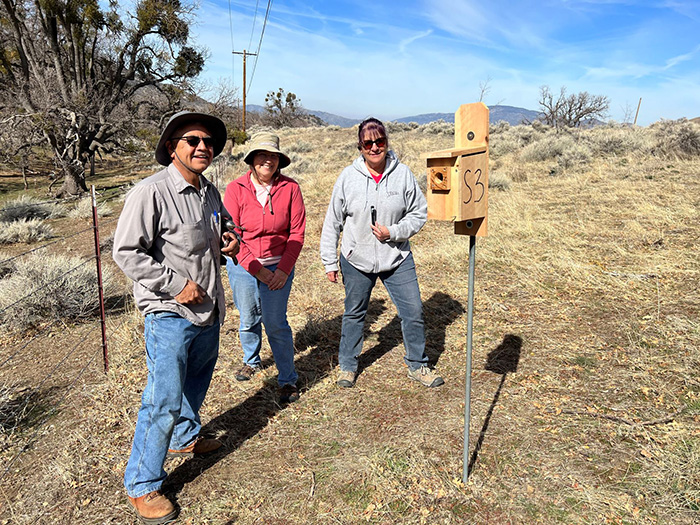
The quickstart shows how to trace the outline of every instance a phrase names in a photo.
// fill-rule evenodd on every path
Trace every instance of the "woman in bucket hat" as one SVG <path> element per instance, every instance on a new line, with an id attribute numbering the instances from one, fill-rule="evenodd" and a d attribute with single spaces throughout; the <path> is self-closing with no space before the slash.
<path id="1" fill-rule="evenodd" d="M 239 336 L 243 350 L 243 365 L 235 374 L 238 381 L 250 380 L 261 366 L 260 354 L 262 331 L 264 325 L 278 372 L 280 403 L 295 402 L 299 396 L 296 384 L 298 378 L 294 364 L 294 351 L 292 331 L 287 321 L 287 305 L 294 274 L 294 267 L 304 242 L 305 224 L 305 208 L 300 188 L 297 182 L 280 172 L 292 161 L 279 149 L 279 137 L 269 132 L 261 132 L 253 135 L 249 149 L 244 158 L 250 169 L 245 175 L 227 185 L 223 203 L 234 223 L 242 228 L 242 241 L 237 264 L 233 259 L 227 258 L 227 270 L 235 304 L 240 314 Z"/>

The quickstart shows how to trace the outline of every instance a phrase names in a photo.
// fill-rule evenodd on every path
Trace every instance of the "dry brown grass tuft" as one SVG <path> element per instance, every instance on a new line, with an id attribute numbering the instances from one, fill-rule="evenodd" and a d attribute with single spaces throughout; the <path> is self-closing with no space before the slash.
<path id="1" fill-rule="evenodd" d="M 301 183 L 308 211 L 307 241 L 297 267 L 288 316 L 294 330 L 302 398 L 284 409 L 276 404 L 275 371 L 269 350 L 264 351 L 266 370 L 247 383 L 237 383 L 232 376 L 241 359 L 237 336 L 237 313 L 230 303 L 222 338 L 221 356 L 203 413 L 206 429 L 225 440 L 225 452 L 212 458 L 168 463 L 168 491 L 182 505 L 181 523 L 633 523 L 696 523 L 700 516 L 700 319 L 699 271 L 700 159 L 696 156 L 650 156 L 656 142 L 655 130 L 612 126 L 571 134 L 563 143 L 582 153 L 585 163 L 560 164 L 559 157 L 541 153 L 554 132 L 539 125 L 492 128 L 492 173 L 508 178 L 510 185 L 490 194 L 489 237 L 477 240 L 476 299 L 469 483 L 461 483 L 463 429 L 468 239 L 453 235 L 450 223 L 430 221 L 413 242 L 425 310 L 429 355 L 447 381 L 443 387 L 430 391 L 408 380 L 402 361 L 403 346 L 394 307 L 382 287 L 376 288 L 368 317 L 361 373 L 355 388 L 341 391 L 333 384 L 344 292 L 326 281 L 317 251 L 320 231 L 331 189 L 339 171 L 355 157 L 355 129 L 321 128 L 282 130 L 282 145 L 295 159 L 288 172 Z M 145 376 L 139 313 L 131 310 L 110 320 L 112 370 L 105 378 L 97 371 L 86 379 L 34 450 L 28 453 L 0 492 L 0 518 L 12 523 L 136 523 L 120 486 Z M 423 153 L 453 146 L 447 125 L 405 126 L 391 134 L 392 147 L 425 183 Z M 220 189 L 246 169 L 241 160 L 245 146 L 238 146 L 217 172 Z M 21 377 L 21 367 L 1 374 Z"/>

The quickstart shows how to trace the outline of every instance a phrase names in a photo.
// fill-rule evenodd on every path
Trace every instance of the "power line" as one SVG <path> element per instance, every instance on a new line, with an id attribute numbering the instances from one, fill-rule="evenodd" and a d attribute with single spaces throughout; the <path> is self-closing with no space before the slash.
<path id="1" fill-rule="evenodd" d="M 233 55 L 233 51 L 235 50 L 234 41 L 234 36 L 232 16 L 231 0 L 229 0 L 228 3 L 229 13 L 230 31 L 232 55 L 232 77 L 235 87 L 235 58 Z"/>
<path id="2" fill-rule="evenodd" d="M 253 36 L 255 27 L 256 26 L 257 16 L 259 5 L 259 0 L 256 0 L 256 5 L 254 15 L 253 23 L 251 28 L 251 32 L 250 36 L 248 49 L 251 49 Z"/>
<path id="3" fill-rule="evenodd" d="M 263 27 L 262 29 L 258 47 L 256 54 L 255 62 L 253 68 L 253 72 L 252 72 L 250 81 L 248 85 L 249 90 L 255 73 L 259 55 L 267 22 L 269 17 L 270 9 L 271 11 L 272 0 L 268 0 L 268 4 L 265 16 Z"/>

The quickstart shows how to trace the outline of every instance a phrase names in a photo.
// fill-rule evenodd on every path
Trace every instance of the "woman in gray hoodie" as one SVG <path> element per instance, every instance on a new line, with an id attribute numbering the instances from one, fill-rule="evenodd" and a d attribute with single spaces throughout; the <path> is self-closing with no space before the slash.
<path id="1" fill-rule="evenodd" d="M 343 170 L 336 182 L 323 225 L 320 245 L 321 257 L 329 280 L 337 284 L 339 268 L 342 275 L 346 295 L 339 352 L 339 374 L 337 382 L 339 386 L 348 388 L 354 386 L 363 340 L 363 328 L 372 290 L 378 278 L 382 281 L 397 309 L 401 324 L 409 377 L 428 387 L 443 385 L 443 379 L 427 366 L 428 358 L 425 352 L 424 322 L 419 288 L 409 238 L 418 233 L 427 220 L 427 203 L 410 169 L 399 161 L 394 152 L 390 150 L 386 129 L 380 121 L 371 117 L 360 124 L 358 132 L 358 148 L 361 154 L 352 164 Z M 339 259 L 337 249 L 341 231 L 343 232 Z"/>

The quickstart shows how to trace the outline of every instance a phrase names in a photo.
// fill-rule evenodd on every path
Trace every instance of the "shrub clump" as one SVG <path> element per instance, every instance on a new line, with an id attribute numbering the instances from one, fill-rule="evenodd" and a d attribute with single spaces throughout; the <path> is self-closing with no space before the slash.
<path id="1" fill-rule="evenodd" d="M 694 157 L 700 156 L 700 126 L 684 118 L 674 121 L 666 120 L 662 120 L 651 125 L 650 129 L 653 133 L 654 143 L 651 150 L 652 154 L 661 157 L 682 160 L 688 160 Z"/>
<path id="2" fill-rule="evenodd" d="M 33 219 L 47 219 L 61 217 L 65 215 L 65 211 L 59 203 L 41 201 L 35 198 L 24 195 L 14 200 L 8 201 L 0 208 L 0 221 L 6 222 L 19 221 L 23 221 Z"/>
<path id="3" fill-rule="evenodd" d="M 14 270 L 0 280 L 0 320 L 5 331 L 21 332 L 37 326 L 48 320 L 79 320 L 89 318 L 99 310 L 98 285 L 94 262 L 75 257 L 34 254 L 15 261 Z M 105 289 L 113 287 L 112 272 L 103 266 L 103 280 Z"/>
<path id="4" fill-rule="evenodd" d="M 439 120 L 428 123 L 419 127 L 419 130 L 423 133 L 433 135 L 454 135 L 455 129 L 454 123 L 445 122 L 443 119 L 439 119 Z"/>
<path id="5" fill-rule="evenodd" d="M 540 140 L 531 143 L 524 147 L 520 154 L 520 159 L 527 162 L 538 162 L 556 159 L 561 166 L 567 168 L 579 164 L 584 164 L 589 162 L 592 156 L 588 146 L 575 140 L 573 136 L 564 133 L 561 133 L 548 136 L 546 140 Z"/>
<path id="6" fill-rule="evenodd" d="M 47 239 L 53 236 L 51 227 L 43 223 L 42 219 L 34 218 L 32 219 L 8 222 L 4 221 L 0 221 L 0 244 L 29 243 L 36 242 Z"/>
<path id="7" fill-rule="evenodd" d="M 386 123 L 387 132 L 390 134 L 409 131 L 419 128 L 419 124 L 415 122 L 402 122 L 390 121 Z"/>
<path id="8" fill-rule="evenodd" d="M 648 150 L 648 135 L 643 129 L 630 126 L 611 123 L 607 125 L 594 127 L 582 135 L 582 138 L 589 143 L 594 154 L 605 157 L 610 156 L 621 156 L 637 152 L 642 152 Z"/>
<path id="9" fill-rule="evenodd" d="M 493 189 L 498 190 L 505 191 L 509 190 L 512 180 L 506 175 L 494 172 L 489 175 L 488 185 L 489 189 Z"/>
<path id="10" fill-rule="evenodd" d="M 313 151 L 313 146 L 311 143 L 301 140 L 291 143 L 287 148 L 287 152 L 298 153 L 308 153 Z"/>
<path id="11" fill-rule="evenodd" d="M 497 158 L 512 153 L 518 152 L 523 148 L 546 137 L 555 135 L 553 129 L 536 121 L 529 125 L 523 125 L 511 126 L 506 122 L 502 121 L 489 128 L 493 133 L 490 144 L 490 157 Z"/>
<path id="12" fill-rule="evenodd" d="M 85 218 L 92 218 L 92 198 L 82 198 L 72 210 L 68 212 L 67 216 L 74 219 Z M 97 210 L 98 216 L 109 216 L 113 214 L 112 208 L 105 202 L 99 202 L 97 205 Z"/>

